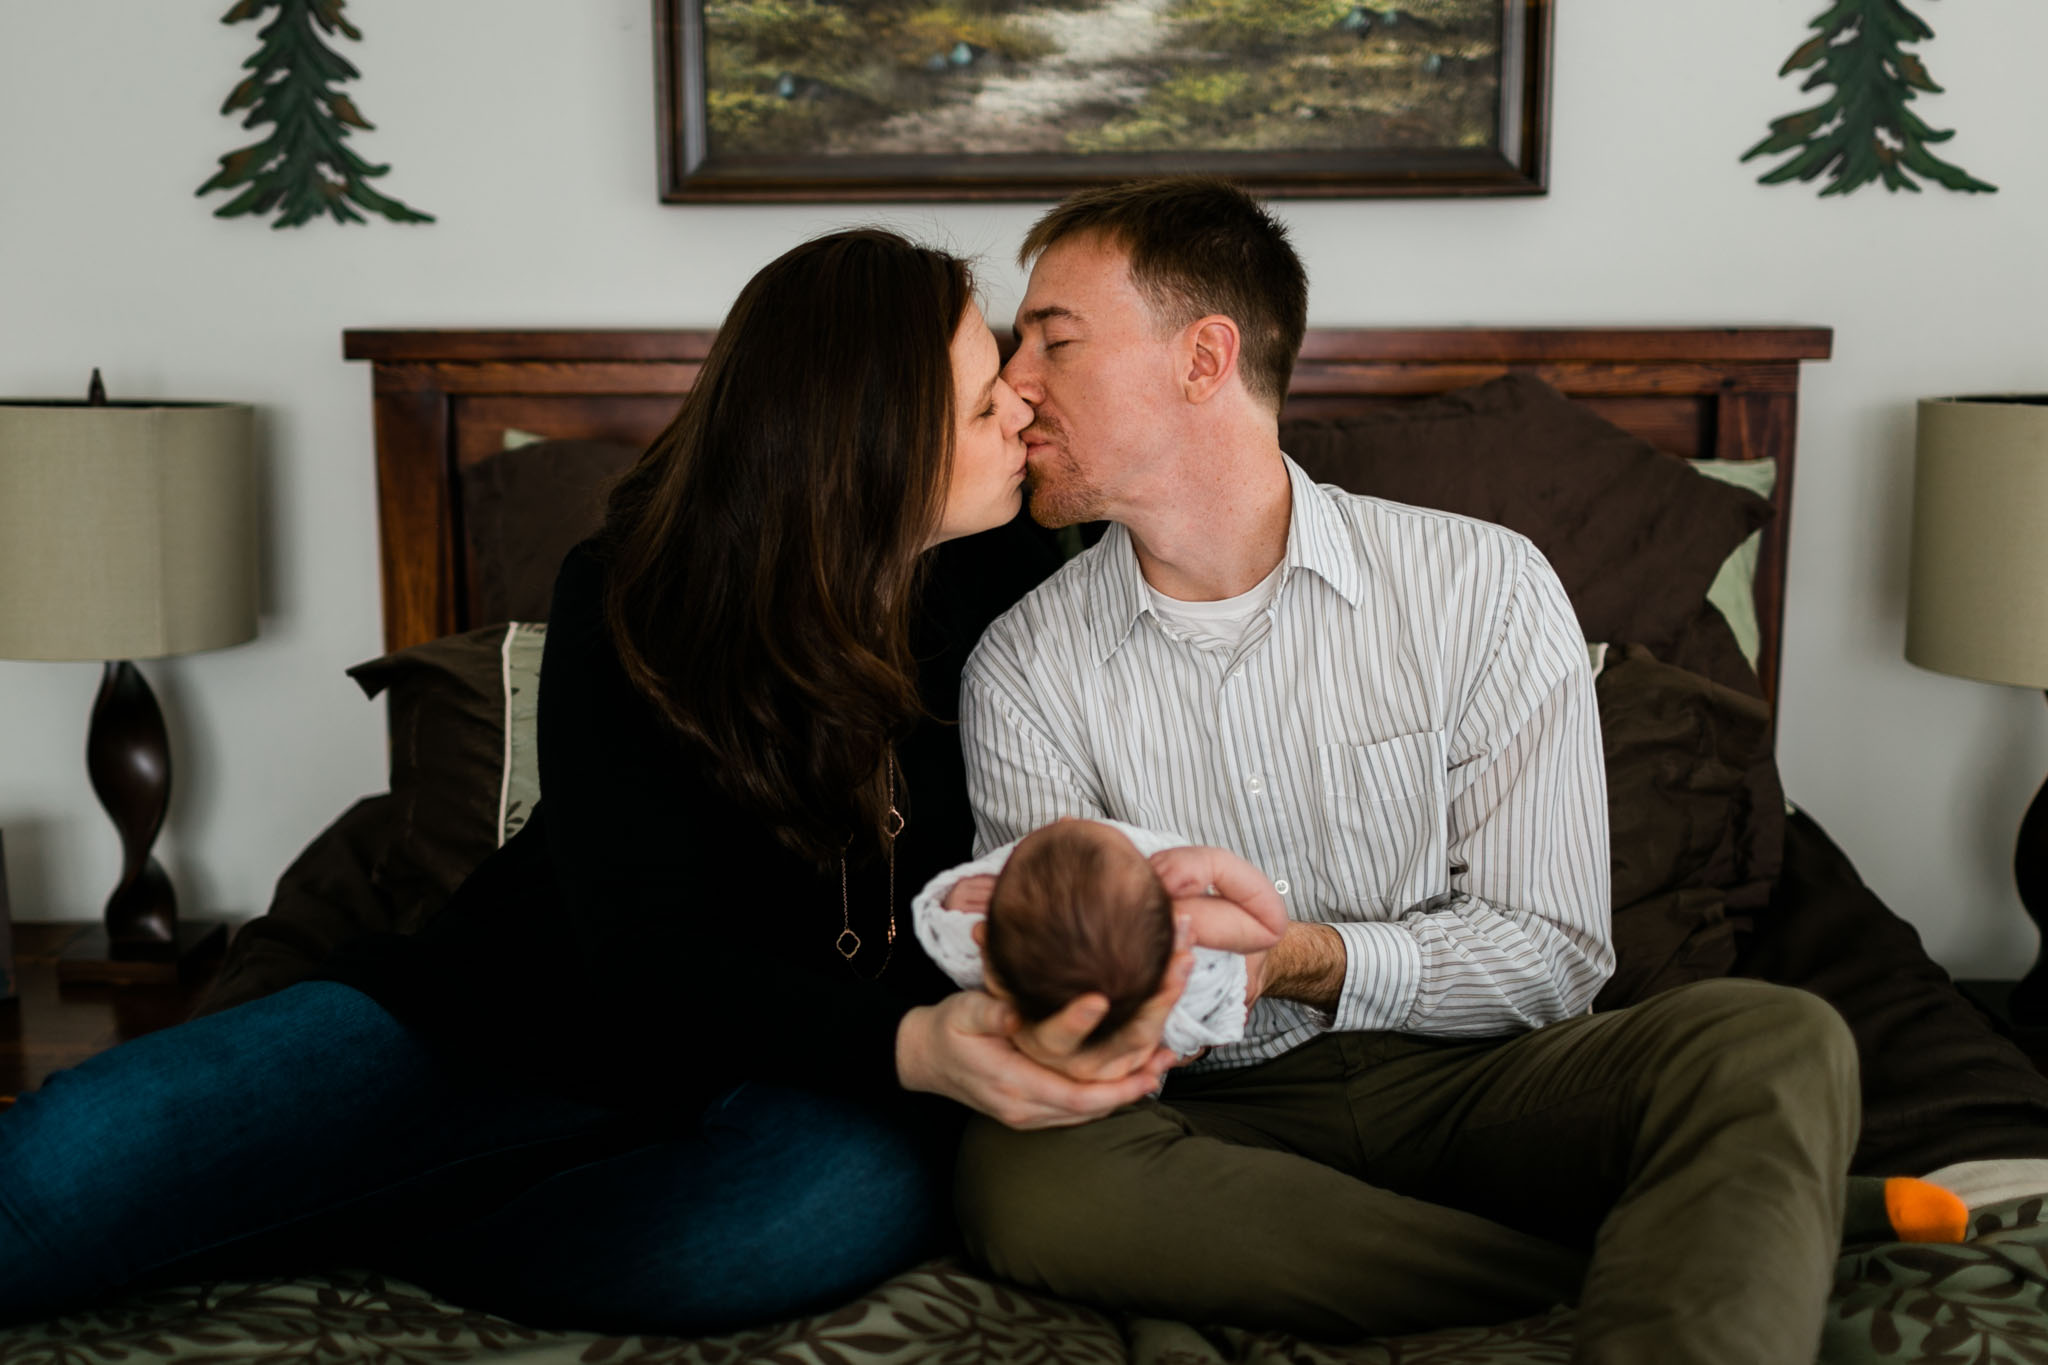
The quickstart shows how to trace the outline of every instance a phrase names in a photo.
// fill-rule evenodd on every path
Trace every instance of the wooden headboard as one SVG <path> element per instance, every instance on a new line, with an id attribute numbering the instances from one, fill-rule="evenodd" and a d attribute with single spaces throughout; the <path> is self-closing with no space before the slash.
<path id="1" fill-rule="evenodd" d="M 713 336 L 710 331 L 350 331 L 344 332 L 344 356 L 373 363 L 384 622 L 387 648 L 401 648 L 473 625 L 460 483 L 467 467 L 503 449 L 505 431 L 643 445 L 665 426 L 695 378 Z M 1510 371 L 1529 372 L 1675 457 L 1778 461 L 1777 517 L 1765 532 L 1756 588 L 1762 643 L 1758 669 L 1767 695 L 1776 700 L 1792 490 L 1799 363 L 1829 357 L 1832 335 L 1827 328 L 1382 330 L 1311 330 L 1294 373 L 1286 416 L 1336 416 L 1478 383 Z"/>

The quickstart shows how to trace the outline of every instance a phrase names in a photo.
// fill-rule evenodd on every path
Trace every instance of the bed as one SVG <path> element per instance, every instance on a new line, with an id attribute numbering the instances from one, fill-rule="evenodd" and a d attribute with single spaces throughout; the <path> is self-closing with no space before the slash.
<path id="1" fill-rule="evenodd" d="M 1322 330 L 1310 334 L 1291 386 L 1282 443 L 1318 476 L 1371 492 L 1494 517 L 1532 535 L 1557 564 L 1599 658 L 1624 967 L 1600 1002 L 1610 1008 L 1701 975 L 1753 975 L 1817 991 L 1849 1019 L 1864 1066 L 1865 1130 L 1855 1169 L 1872 1174 L 1944 1172 L 1973 1203 L 1972 1238 L 1960 1247 L 1846 1246 L 1824 1340 L 1827 1361 L 2048 1361 L 2048 1081 L 1962 997 L 1814 821 L 1785 807 L 1772 763 L 1801 366 L 1829 355 L 1824 328 Z M 556 560 L 595 515 L 604 482 L 666 423 L 693 380 L 712 338 L 700 331 L 353 332 L 343 353 L 372 367 L 386 656 L 354 670 L 365 691 L 390 695 L 393 789 L 345 811 L 286 871 L 270 914 L 245 928 L 206 1008 L 222 1008 L 302 976 L 328 946 L 364 929 L 413 928 L 518 820 L 538 788 L 520 726 L 530 721 L 537 623 Z M 1018 1290 L 949 1257 L 911 1270 L 834 1313 L 707 1340 L 617 1339 L 533 1329 L 460 1309 L 365 1269 L 152 1290 L 97 1310 L 0 1332 L 0 1361 L 243 1360 L 753 1361 L 816 1365 L 890 1361 L 1403 1362 L 1485 1365 L 1569 1359 L 1570 1308 L 1511 1323 L 1334 1347 L 1215 1326 L 1120 1317 Z M 963 542 L 959 572 L 1004 572 L 1002 553 Z"/>

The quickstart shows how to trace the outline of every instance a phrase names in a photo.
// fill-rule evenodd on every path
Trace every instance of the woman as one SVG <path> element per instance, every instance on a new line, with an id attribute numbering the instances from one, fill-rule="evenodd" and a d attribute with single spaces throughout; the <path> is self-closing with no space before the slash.
<path id="1" fill-rule="evenodd" d="M 1085 1121 L 1150 1091 L 1167 1060 L 1150 1045 L 1188 961 L 1122 1048 L 1050 1072 L 1020 1052 L 1059 1061 L 1093 1025 L 1088 1001 L 1026 1037 L 988 996 L 954 993 L 906 932 L 908 899 L 931 873 L 966 857 L 972 828 L 949 710 L 960 663 L 981 626 L 1023 588 L 979 594 L 969 574 L 947 574 L 936 612 L 920 612 L 920 567 L 932 546 L 1009 522 L 1020 506 L 1027 407 L 1007 386 L 960 260 L 866 229 L 807 242 L 764 269 L 741 293 L 680 415 L 619 486 L 602 534 L 570 554 L 558 581 L 541 681 L 541 806 L 419 937 L 353 944 L 318 981 L 142 1039 L 57 1076 L 0 1118 L 0 1320 L 45 1314 L 137 1284 L 344 1260 L 387 1267 L 462 1303 L 549 1325 L 627 1333 L 698 1332 L 784 1317 L 843 1299 L 945 1244 L 954 1099 L 1017 1126 Z"/>

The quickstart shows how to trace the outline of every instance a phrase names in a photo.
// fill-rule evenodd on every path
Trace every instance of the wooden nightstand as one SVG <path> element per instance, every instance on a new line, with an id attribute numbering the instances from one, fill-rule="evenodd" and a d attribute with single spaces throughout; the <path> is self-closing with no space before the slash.
<path id="1" fill-rule="evenodd" d="M 71 1066 L 117 1044 L 186 1019 L 218 971 L 218 959 L 205 964 L 179 981 L 161 984 L 117 986 L 57 983 L 57 962 L 60 949 L 82 926 L 75 923 L 16 923 L 13 927 L 17 999 L 0 1002 L 0 1106 L 11 1104 L 16 1096 L 39 1085 L 49 1073 Z"/>

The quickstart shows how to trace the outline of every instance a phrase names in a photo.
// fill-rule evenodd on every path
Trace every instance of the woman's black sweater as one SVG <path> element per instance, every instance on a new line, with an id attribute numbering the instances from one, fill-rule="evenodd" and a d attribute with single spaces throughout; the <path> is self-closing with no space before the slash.
<path id="1" fill-rule="evenodd" d="M 915 638 L 927 716 L 898 748 L 899 805 L 908 820 L 895 849 L 895 950 L 889 959 L 888 865 L 878 853 L 849 862 L 845 902 L 861 947 L 850 964 L 834 948 L 843 928 L 840 868 L 819 868 L 784 848 L 767 825 L 738 809 L 626 678 L 603 622 L 604 563 L 591 541 L 571 552 L 558 577 L 543 660 L 538 713 L 541 799 L 527 825 L 466 879 L 445 909 L 416 936 L 364 939 L 337 953 L 326 974 L 368 992 L 448 1061 L 514 1085 L 573 1095 L 618 1108 L 685 1114 L 747 1078 L 867 1095 L 895 1092 L 894 1038 L 903 1013 L 952 989 L 913 935 L 909 903 L 928 878 L 970 856 L 973 830 L 955 721 L 960 671 L 980 632 L 1056 563 L 1045 538 L 1021 519 L 1009 527 L 939 548 Z"/>

